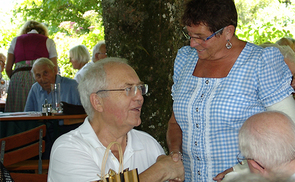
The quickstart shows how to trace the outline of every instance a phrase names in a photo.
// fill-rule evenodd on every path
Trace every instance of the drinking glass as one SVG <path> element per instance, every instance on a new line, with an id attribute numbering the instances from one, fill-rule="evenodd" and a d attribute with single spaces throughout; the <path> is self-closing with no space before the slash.
<path id="1" fill-rule="evenodd" d="M 51 84 L 51 88 L 52 104 L 52 111 L 50 112 L 55 113 L 62 113 L 62 108 L 60 102 L 61 104 L 60 95 L 60 83 L 55 83 L 57 84 Z"/>

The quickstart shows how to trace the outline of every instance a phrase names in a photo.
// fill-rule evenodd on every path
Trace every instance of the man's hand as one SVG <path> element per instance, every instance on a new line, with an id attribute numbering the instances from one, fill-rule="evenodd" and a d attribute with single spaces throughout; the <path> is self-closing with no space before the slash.
<path id="1" fill-rule="evenodd" d="M 157 162 L 157 163 L 161 165 L 163 170 L 166 170 L 166 175 L 165 180 L 176 181 L 184 181 L 184 167 L 182 161 L 182 157 L 181 153 L 175 153 L 168 156 L 162 155 L 158 157 Z"/>

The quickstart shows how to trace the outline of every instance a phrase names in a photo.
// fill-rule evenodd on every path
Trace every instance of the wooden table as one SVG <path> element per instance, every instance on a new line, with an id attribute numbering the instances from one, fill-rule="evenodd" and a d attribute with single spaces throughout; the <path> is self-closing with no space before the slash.
<path id="1" fill-rule="evenodd" d="M 72 115 L 68 115 L 60 114 L 52 116 L 43 116 L 39 113 L 34 113 L 30 114 L 30 112 L 16 112 L 14 113 L 4 113 L 0 114 L 0 122 L 3 121 L 18 121 L 37 120 L 41 121 L 52 120 L 64 120 L 64 125 L 70 125 L 75 124 L 82 123 L 87 116 L 86 114 Z"/>

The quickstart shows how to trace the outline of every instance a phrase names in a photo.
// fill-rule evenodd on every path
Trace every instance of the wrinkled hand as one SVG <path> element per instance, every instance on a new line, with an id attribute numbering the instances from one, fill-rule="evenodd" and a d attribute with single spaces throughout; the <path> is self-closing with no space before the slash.
<path id="1" fill-rule="evenodd" d="M 182 156 L 180 154 L 176 153 L 175 154 L 167 156 L 166 155 L 162 155 L 157 158 L 157 162 L 160 166 L 161 164 L 161 168 L 166 171 L 166 176 L 167 176 L 165 180 L 176 181 L 184 181 L 184 168 L 181 158 L 182 160 Z"/>
<path id="2" fill-rule="evenodd" d="M 214 181 L 221 182 L 223 178 L 224 178 L 226 174 L 233 171 L 233 168 L 230 168 L 220 173 L 215 177 L 213 179 Z"/>

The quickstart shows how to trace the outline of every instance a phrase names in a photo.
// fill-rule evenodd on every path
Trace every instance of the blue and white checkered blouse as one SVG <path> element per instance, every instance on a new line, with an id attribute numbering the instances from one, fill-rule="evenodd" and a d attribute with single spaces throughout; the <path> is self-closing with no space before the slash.
<path id="1" fill-rule="evenodd" d="M 179 50 L 174 65 L 174 84 L 172 88 L 173 106 L 175 117 L 182 130 L 182 148 L 184 157 L 185 175 L 185 181 L 189 181 L 193 182 L 200 181 L 208 182 L 219 173 L 237 164 L 236 156 L 239 152 L 238 145 L 238 133 L 240 128 L 245 120 L 252 115 L 266 110 L 266 107 L 270 106 L 282 100 L 291 94 L 293 90 L 290 85 L 291 81 L 291 73 L 284 61 L 284 59 L 277 48 L 270 47 L 264 49 L 248 42 L 238 58 L 227 76 L 223 78 L 200 78 L 192 75 L 198 60 L 197 51 L 193 48 L 186 46 Z"/>

